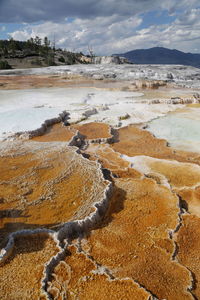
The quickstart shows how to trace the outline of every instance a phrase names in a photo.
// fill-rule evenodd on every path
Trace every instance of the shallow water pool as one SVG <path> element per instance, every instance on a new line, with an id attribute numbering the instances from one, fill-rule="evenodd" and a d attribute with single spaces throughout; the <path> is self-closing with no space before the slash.
<path id="1" fill-rule="evenodd" d="M 171 146 L 178 149 L 196 152 L 200 152 L 200 108 L 193 108 L 187 107 L 185 109 L 171 113 L 163 117 L 154 120 L 149 123 L 148 130 L 153 133 L 156 137 L 165 139 L 169 142 Z"/>

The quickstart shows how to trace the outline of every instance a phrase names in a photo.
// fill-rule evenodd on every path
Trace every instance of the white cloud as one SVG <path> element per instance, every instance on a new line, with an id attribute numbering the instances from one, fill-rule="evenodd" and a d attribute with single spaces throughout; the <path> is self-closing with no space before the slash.
<path id="1" fill-rule="evenodd" d="M 42 24 L 36 25 L 28 25 L 23 28 L 23 30 L 20 30 L 10 33 L 10 36 L 17 40 L 26 40 L 31 37 L 39 36 L 43 39 L 47 35 L 52 41 L 55 35 L 56 42 L 56 46 L 59 47 L 66 48 L 70 50 L 83 51 L 87 51 L 89 45 L 94 49 L 95 53 L 101 54 L 104 53 L 111 53 L 114 49 L 114 45 L 118 39 L 123 39 L 135 33 L 135 29 L 141 24 L 142 20 L 139 16 L 136 16 L 128 18 L 119 18 L 115 15 L 110 17 L 99 17 L 92 19 L 85 19 L 83 20 L 78 18 L 71 22 L 61 24 L 52 22 L 46 22 Z"/>
<path id="2" fill-rule="evenodd" d="M 142 23 L 142 19 L 140 15 L 136 15 L 128 17 L 115 14 L 110 16 L 99 16 L 92 18 L 81 19 L 83 18 L 68 19 L 64 22 L 60 23 L 50 21 L 35 25 L 24 25 L 23 30 L 20 30 L 10 33 L 13 38 L 19 40 L 27 40 L 30 36 L 34 37 L 37 35 L 43 38 L 47 36 L 53 41 L 55 36 L 56 42 L 56 46 L 68 49 L 69 50 L 81 51 L 87 53 L 89 45 L 97 55 L 121 53 L 140 48 L 148 48 L 156 46 L 161 46 L 171 48 L 175 48 L 187 52 L 200 52 L 200 19 L 199 17 L 200 9 L 196 8 L 192 8 L 178 15 L 176 20 L 170 24 L 158 25 L 153 25 L 147 28 L 139 29 L 138 28 Z M 169 0 L 169 7 L 173 7 L 174 0 Z M 184 0 L 180 3 L 185 3 L 188 2 Z"/>

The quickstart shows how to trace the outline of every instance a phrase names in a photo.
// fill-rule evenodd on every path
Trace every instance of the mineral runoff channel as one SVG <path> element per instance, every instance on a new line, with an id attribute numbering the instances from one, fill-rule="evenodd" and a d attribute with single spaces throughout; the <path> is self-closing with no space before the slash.
<path id="1" fill-rule="evenodd" d="M 0 113 L 1 117 L 0 168 L 0 276 L 1 280 L 0 299 L 79 299 L 83 300 L 126 299 L 171 300 L 200 299 L 200 154 L 198 150 L 198 139 L 200 135 L 196 130 L 200 123 L 199 115 L 198 90 L 179 86 L 175 83 L 148 81 L 128 79 L 124 80 L 98 79 L 71 74 L 22 75 L 0 75 Z M 169 145 L 170 136 L 173 144 L 174 148 Z M 148 129 L 155 133 L 159 138 L 155 137 Z M 168 141 L 163 139 L 163 135 L 168 137 Z"/>

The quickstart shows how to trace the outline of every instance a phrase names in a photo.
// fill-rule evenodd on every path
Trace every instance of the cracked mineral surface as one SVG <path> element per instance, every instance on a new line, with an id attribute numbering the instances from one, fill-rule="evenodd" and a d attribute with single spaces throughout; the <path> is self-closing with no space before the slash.
<path id="1" fill-rule="evenodd" d="M 135 300 L 140 299 L 149 299 L 150 295 L 148 292 L 131 279 L 111 278 L 107 273 L 108 271 L 97 265 L 94 260 L 87 256 L 83 251 L 79 251 L 75 246 L 69 246 L 66 258 L 58 264 L 54 271 L 53 278 L 49 285 L 48 292 L 54 298 L 59 297 L 61 295 L 67 299 L 74 299 L 78 298 L 91 300 L 92 299 L 131 299 Z"/>
<path id="2" fill-rule="evenodd" d="M 41 286 L 40 282 L 42 279 L 45 266 L 49 259 L 58 252 L 55 242 L 46 235 L 39 235 L 33 236 L 20 237 L 16 239 L 14 248 L 12 254 L 4 265 L 5 266 L 0 268 L 1 283 L 0 296 L 1 299 L 39 299 L 41 295 Z"/>
<path id="3" fill-rule="evenodd" d="M 1 172 L 0 192 L 1 194 L 1 221 L 0 225 L 1 235 L 1 242 L 9 232 L 25 229 L 32 229 L 40 227 L 40 226 L 50 228 L 70 220 L 83 218 L 90 214 L 93 210 L 92 205 L 100 200 L 107 184 L 103 177 L 99 166 L 94 162 L 90 162 L 77 153 L 75 148 L 69 147 L 62 143 L 39 143 L 29 141 L 29 143 L 15 142 L 15 149 L 9 154 L 2 153 L 0 156 Z"/>
<path id="4" fill-rule="evenodd" d="M 151 78 L 147 80 L 140 78 L 141 66 L 102 67 L 94 66 L 69 66 L 69 70 L 65 67 L 29 70 L 11 71 L 0 77 L 1 88 L 0 109 L 1 120 L 0 141 L 0 276 L 1 280 L 0 299 L 5 300 L 25 299 L 54 300 L 105 300 L 156 300 L 181 300 L 200 299 L 200 150 L 192 142 L 188 142 L 189 147 L 184 147 L 185 141 L 189 141 L 191 136 L 200 137 L 195 129 L 200 125 L 197 82 L 192 83 L 186 79 L 197 69 L 187 67 L 183 76 L 179 67 L 166 66 L 167 71 L 160 66 L 143 66 L 147 73 L 151 67 Z M 184 137 L 176 135 L 178 147 L 173 149 L 165 138 L 167 122 L 162 120 L 169 117 L 168 111 L 176 111 L 171 114 L 178 118 L 185 118 L 181 124 L 185 127 L 185 119 L 192 118 L 191 127 L 181 131 Z M 158 138 L 148 131 L 148 122 L 156 117 L 156 124 L 160 124 Z M 175 81 L 170 83 L 166 80 L 166 73 L 172 71 Z M 30 113 L 30 118 L 27 122 L 24 113 Z M 182 88 L 183 83 L 191 89 Z M 99 75 L 102 80 L 95 80 Z"/>

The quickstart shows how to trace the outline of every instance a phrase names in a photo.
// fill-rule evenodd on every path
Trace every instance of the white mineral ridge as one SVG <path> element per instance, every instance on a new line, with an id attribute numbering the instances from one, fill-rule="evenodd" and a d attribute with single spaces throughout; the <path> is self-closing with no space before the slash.
<path id="1" fill-rule="evenodd" d="M 82 118 L 84 113 L 90 118 L 91 115 L 96 112 L 99 114 L 98 119 L 102 120 L 104 111 L 106 108 L 109 113 L 110 118 L 112 119 L 112 107 L 118 106 L 126 101 L 127 95 L 132 97 L 134 99 L 141 96 L 143 94 L 136 93 L 103 91 L 92 88 L 48 88 L 43 89 L 15 90 L 0 90 L 0 138 L 5 138 L 7 134 L 11 134 L 22 131 L 38 129 L 45 120 L 57 117 L 62 111 L 68 111 L 71 115 L 71 121 L 76 121 Z M 133 106 L 133 104 L 129 104 L 129 106 Z"/>
<path id="2" fill-rule="evenodd" d="M 79 121 L 86 122 L 97 121 L 107 123 L 115 127 L 139 123 L 148 122 L 159 117 L 164 117 L 167 113 L 183 106 L 164 103 L 153 105 L 139 99 L 144 100 L 141 93 L 126 91 L 114 91 L 102 90 L 94 88 L 46 88 L 22 90 L 0 90 L 0 139 L 4 138 L 13 133 L 38 129 L 45 120 L 57 117 L 62 111 L 66 111 L 70 113 L 70 123 Z M 167 65 L 75 65 L 71 66 L 64 66 L 18 70 L 6 70 L 0 71 L 0 75 L 8 75 L 15 77 L 15 75 L 40 74 L 80 74 L 85 76 L 92 77 L 96 74 L 104 78 L 110 78 L 130 80 L 139 78 L 152 79 L 172 80 L 180 85 L 194 88 L 199 87 L 200 70 L 195 67 Z M 195 119 L 195 109 L 190 111 L 191 116 L 193 116 L 191 122 L 188 116 L 170 115 L 156 120 L 150 124 L 150 130 L 158 137 L 165 138 L 174 146 L 181 145 L 189 149 L 192 146 L 186 144 L 193 144 L 193 149 L 200 149 L 199 145 L 200 137 L 199 139 L 200 118 L 198 114 Z"/>
<path id="3" fill-rule="evenodd" d="M 5 138 L 9 134 L 13 134 L 17 132 L 33 130 L 39 128 L 45 120 L 57 117 L 62 111 L 66 111 L 70 113 L 70 118 L 69 122 L 73 123 L 82 120 L 86 118 L 85 122 L 97 121 L 101 122 L 105 122 L 115 127 L 138 123 L 147 122 L 153 119 L 164 115 L 168 112 L 177 109 L 178 105 L 162 104 L 152 105 L 140 102 L 140 98 L 144 94 L 135 92 L 102 90 L 93 88 L 44 88 L 40 89 L 18 90 L 0 90 L 0 139 Z M 128 114 L 128 119 L 122 118 Z"/>
<path id="4" fill-rule="evenodd" d="M 90 77 L 97 76 L 97 75 L 103 78 L 107 78 L 124 79 L 128 80 L 137 79 L 168 80 L 173 81 L 179 85 L 188 87 L 199 88 L 200 73 L 200 69 L 193 67 L 189 66 L 175 65 L 136 65 L 124 64 L 120 65 L 108 64 L 98 65 L 92 64 L 94 65 L 77 65 L 55 66 L 43 68 L 38 68 L 7 70 L 1 70 L 0 75 L 40 75 L 44 74 L 48 75 L 57 74 L 69 74 L 67 75 L 75 74 L 79 74 Z"/>

